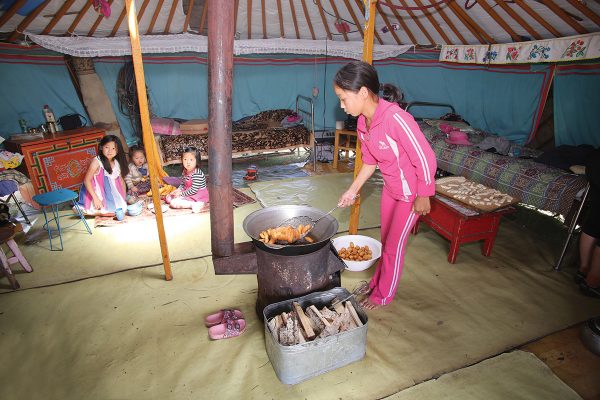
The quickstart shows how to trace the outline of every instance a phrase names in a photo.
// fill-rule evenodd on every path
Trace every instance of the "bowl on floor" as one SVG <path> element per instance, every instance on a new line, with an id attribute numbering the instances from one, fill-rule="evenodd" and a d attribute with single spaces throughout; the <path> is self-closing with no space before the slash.
<path id="1" fill-rule="evenodd" d="M 380 258 L 382 250 L 382 246 L 381 242 L 368 236 L 360 235 L 345 235 L 332 239 L 332 242 L 339 255 L 342 248 L 348 249 L 352 243 L 355 246 L 359 246 L 361 247 L 368 246 L 372 253 L 371 259 L 363 261 L 343 260 L 346 265 L 346 269 L 349 271 L 364 271 L 370 267 Z"/>
<path id="2" fill-rule="evenodd" d="M 143 201 L 138 201 L 138 202 L 131 204 L 127 206 L 127 214 L 130 216 L 137 216 L 141 214 L 143 210 Z"/>

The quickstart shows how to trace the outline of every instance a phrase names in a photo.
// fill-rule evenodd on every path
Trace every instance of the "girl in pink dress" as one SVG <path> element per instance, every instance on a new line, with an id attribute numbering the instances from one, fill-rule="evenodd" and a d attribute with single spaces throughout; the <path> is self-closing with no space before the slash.
<path id="1" fill-rule="evenodd" d="M 391 85 L 380 86 L 376 70 L 367 63 L 356 61 L 343 66 L 337 73 L 334 80 L 334 89 L 345 112 L 358 118 L 357 125 L 357 132 L 361 145 L 363 165 L 350 187 L 340 198 L 338 203 L 342 208 L 353 204 L 357 194 L 364 183 L 375 172 L 376 166 L 380 169 L 384 182 L 381 200 L 381 226 L 382 256 L 369 285 L 369 297 L 360 304 L 367 309 L 374 309 L 390 303 L 395 296 L 403 267 L 403 262 L 408 235 L 419 216 L 428 214 L 431 208 L 429 197 L 435 194 L 435 181 L 436 161 L 435 154 L 412 116 L 400 108 L 397 103 L 402 99 L 398 89 Z M 377 94 L 382 90 L 384 99 Z"/>
<path id="2" fill-rule="evenodd" d="M 127 206 L 126 199 L 124 177 L 128 171 L 120 166 L 127 166 L 127 161 L 119 138 L 113 135 L 107 135 L 100 141 L 98 151 L 98 156 L 94 158 L 89 166 L 82 185 L 79 196 L 79 204 L 85 214 L 92 215 L 114 215 L 117 208 L 122 208 L 124 212 Z"/>
<path id="3" fill-rule="evenodd" d="M 186 147 L 182 154 L 182 163 L 183 167 L 182 182 L 176 190 L 166 196 L 166 202 L 173 208 L 191 208 L 194 213 L 199 212 L 209 201 L 209 195 L 206 183 L 206 179 L 201 169 L 196 166 L 200 159 L 200 155 L 196 148 L 192 147 Z"/>

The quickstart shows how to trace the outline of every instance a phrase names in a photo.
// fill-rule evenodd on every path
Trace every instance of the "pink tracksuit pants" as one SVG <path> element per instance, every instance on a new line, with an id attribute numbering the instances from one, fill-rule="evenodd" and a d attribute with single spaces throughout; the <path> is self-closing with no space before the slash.
<path id="1" fill-rule="evenodd" d="M 395 296 L 402 271 L 406 245 L 411 230 L 419 216 L 413 212 L 413 200 L 407 202 L 394 199 L 384 186 L 381 201 L 381 239 L 383 250 L 374 275 L 370 281 L 371 294 L 369 298 L 371 302 L 383 305 L 389 304 Z"/>

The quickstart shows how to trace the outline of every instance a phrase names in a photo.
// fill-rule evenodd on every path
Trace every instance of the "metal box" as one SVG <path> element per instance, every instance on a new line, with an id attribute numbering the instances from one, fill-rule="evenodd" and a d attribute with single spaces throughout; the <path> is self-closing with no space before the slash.
<path id="1" fill-rule="evenodd" d="M 344 288 L 337 287 L 327 291 L 312 293 L 301 297 L 268 305 L 263 311 L 265 331 L 265 343 L 268 356 L 278 378 L 283 384 L 295 384 L 362 359 L 365 355 L 368 321 L 366 313 L 358 306 L 354 297 L 350 297 L 350 293 Z M 350 301 L 355 308 L 362 322 L 363 326 L 328 337 L 292 346 L 283 346 L 274 339 L 267 324 L 268 320 L 283 312 L 290 312 L 292 308 L 292 302 L 298 302 L 303 309 L 313 304 L 320 309 L 325 306 L 329 306 L 336 297 Z"/>

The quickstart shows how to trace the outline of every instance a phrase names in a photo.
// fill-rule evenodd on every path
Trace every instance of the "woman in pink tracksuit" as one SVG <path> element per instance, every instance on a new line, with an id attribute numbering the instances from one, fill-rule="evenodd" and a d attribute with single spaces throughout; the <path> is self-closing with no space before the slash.
<path id="1" fill-rule="evenodd" d="M 430 210 L 429 197 L 435 194 L 435 181 L 436 161 L 434 153 L 412 116 L 400 108 L 397 103 L 401 98 L 398 89 L 391 85 L 384 85 L 383 89 L 386 100 L 379 97 L 380 85 L 376 70 L 369 64 L 355 60 L 341 68 L 334 77 L 334 90 L 340 101 L 341 106 L 349 115 L 358 116 L 357 131 L 361 146 L 363 165 L 349 189 L 341 196 L 338 203 L 342 208 L 351 205 L 360 189 L 378 166 L 384 179 L 384 184 L 381 201 L 381 239 L 383 247 L 383 253 L 374 275 L 369 285 L 369 295 L 361 304 L 364 308 L 373 309 L 390 303 L 395 296 L 402 271 L 405 249 L 409 233 L 420 215 L 426 215 Z"/>

